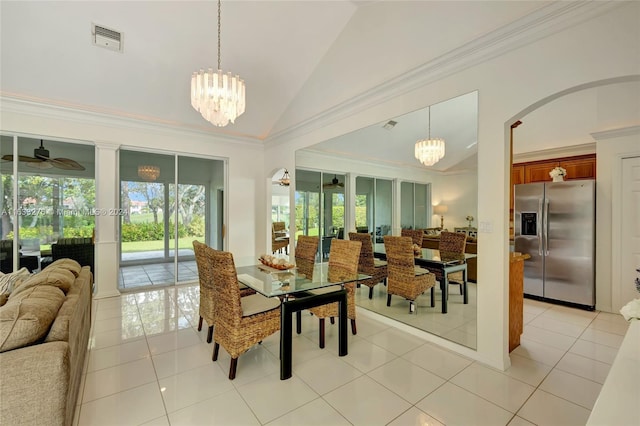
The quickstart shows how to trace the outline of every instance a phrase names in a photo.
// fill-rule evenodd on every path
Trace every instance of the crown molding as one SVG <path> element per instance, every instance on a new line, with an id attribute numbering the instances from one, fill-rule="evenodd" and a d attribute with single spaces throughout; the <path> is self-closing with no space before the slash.
<path id="1" fill-rule="evenodd" d="M 168 134 L 178 137 L 204 138 L 209 139 L 214 138 L 218 141 L 245 144 L 253 146 L 262 145 L 262 141 L 257 139 L 243 136 L 215 133 L 202 128 L 193 128 L 182 125 L 149 118 L 143 118 L 110 114 L 102 112 L 85 110 L 75 105 L 68 106 L 37 100 L 29 99 L 17 94 L 0 92 L 0 113 L 12 113 L 40 118 L 57 120 L 82 124 L 103 126 L 108 128 L 127 129 L 149 133 Z"/>
<path id="2" fill-rule="evenodd" d="M 285 129 L 271 134 L 264 141 L 266 146 L 271 147 L 283 144 L 294 138 L 304 135 L 397 97 L 494 58 L 585 21 L 620 6 L 623 2 L 607 1 L 564 1 L 552 2 L 516 21 L 461 46 L 396 77 L 388 80 L 352 98 Z"/>
<path id="3" fill-rule="evenodd" d="M 640 134 L 640 125 L 635 125 L 622 128 L 615 129 L 598 132 L 591 133 L 591 136 L 596 140 L 603 140 L 634 135 Z"/>
<path id="4" fill-rule="evenodd" d="M 567 157 L 582 155 L 592 154 L 596 153 L 596 145 L 595 141 L 590 143 L 560 147 L 549 149 L 516 154 L 513 155 L 513 163 L 536 161 L 556 158 Z"/>

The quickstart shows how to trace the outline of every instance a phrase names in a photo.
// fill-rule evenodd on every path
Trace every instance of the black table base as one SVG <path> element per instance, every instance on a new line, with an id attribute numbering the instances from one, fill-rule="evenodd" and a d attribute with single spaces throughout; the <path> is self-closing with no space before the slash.
<path id="1" fill-rule="evenodd" d="M 292 316 L 294 312 L 298 313 L 303 310 L 330 303 L 338 302 L 339 310 L 339 356 L 344 356 L 348 354 L 347 337 L 347 292 L 344 288 L 333 292 L 316 295 L 309 294 L 302 296 L 296 294 L 295 299 L 283 300 L 281 304 L 281 326 L 280 353 L 280 379 L 285 380 L 292 377 L 292 340 L 293 336 L 292 321 Z M 299 331 L 300 329 L 299 315 L 296 322 Z"/>

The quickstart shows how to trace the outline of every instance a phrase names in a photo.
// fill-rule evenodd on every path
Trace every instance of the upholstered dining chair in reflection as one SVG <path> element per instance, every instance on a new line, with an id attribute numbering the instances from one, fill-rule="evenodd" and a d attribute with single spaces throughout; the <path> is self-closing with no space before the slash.
<path id="1" fill-rule="evenodd" d="M 210 258 L 210 254 L 213 249 L 207 245 L 194 239 L 193 244 L 199 280 L 199 314 L 198 331 L 202 330 L 203 319 L 208 325 L 207 343 L 211 343 L 212 339 L 214 324 L 214 319 L 215 301 L 213 279 L 213 266 Z M 255 294 L 255 291 L 249 288 L 243 284 L 239 284 L 240 292 L 241 296 Z"/>
<path id="2" fill-rule="evenodd" d="M 349 232 L 349 240 L 356 241 L 360 241 L 362 244 L 358 264 L 358 272 L 366 275 L 370 275 L 371 279 L 362 280 L 358 282 L 358 285 L 362 284 L 369 287 L 369 299 L 372 299 L 373 295 L 373 290 L 376 285 L 387 278 L 387 262 L 374 258 L 372 238 L 370 234 L 366 233 L 355 233 Z"/>
<path id="3" fill-rule="evenodd" d="M 229 379 L 233 380 L 236 375 L 238 357 L 253 346 L 280 329 L 280 300 L 276 298 L 268 298 L 258 294 L 241 297 L 235 264 L 231 253 L 217 250 L 213 250 L 210 257 L 213 265 L 213 271 L 216 302 L 215 312 L 214 347 L 212 360 L 217 362 L 220 344 L 231 356 Z"/>
<path id="4" fill-rule="evenodd" d="M 360 241 L 355 241 L 335 239 L 332 243 L 329 256 L 328 269 L 328 279 L 332 282 L 339 282 L 348 281 L 344 286 L 347 291 L 347 315 L 351 322 L 352 334 L 357 334 L 356 321 L 355 294 L 355 288 L 358 275 L 358 261 L 362 244 Z M 310 309 L 311 313 L 319 318 L 319 344 L 320 348 L 324 348 L 325 344 L 325 318 L 331 318 L 333 324 L 334 318 L 338 316 L 338 303 L 335 302 Z M 317 290 L 311 292 L 317 294 L 325 292 L 335 291 L 337 287 L 333 286 Z"/>
<path id="5" fill-rule="evenodd" d="M 318 236 L 310 236 L 300 235 L 297 240 L 297 244 L 295 248 L 295 253 L 296 267 L 299 274 L 303 274 L 310 279 L 312 279 L 313 275 L 316 256 L 318 250 L 319 240 Z"/>
<path id="6" fill-rule="evenodd" d="M 463 254 L 465 250 L 467 235 L 463 232 L 441 232 L 438 247 L 439 251 L 459 254 Z M 463 294 L 463 273 L 461 271 L 448 274 L 449 284 L 458 284 L 460 288 L 460 294 Z"/>
<path id="7" fill-rule="evenodd" d="M 408 229 L 402 229 L 401 232 L 401 236 L 408 237 L 412 238 L 412 243 L 417 245 L 422 248 L 422 243 L 424 235 L 424 231 L 421 229 L 416 230 Z"/>
<path id="8" fill-rule="evenodd" d="M 431 307 L 435 306 L 434 289 L 436 280 L 434 274 L 415 265 L 415 261 L 413 249 L 413 242 L 409 237 L 385 236 L 384 243 L 388 266 L 387 291 L 387 306 L 391 306 L 391 296 L 394 295 L 400 296 L 410 301 L 409 312 L 411 313 L 415 311 L 415 307 L 414 303 L 417 297 L 425 292 L 426 290 L 431 289 Z"/>

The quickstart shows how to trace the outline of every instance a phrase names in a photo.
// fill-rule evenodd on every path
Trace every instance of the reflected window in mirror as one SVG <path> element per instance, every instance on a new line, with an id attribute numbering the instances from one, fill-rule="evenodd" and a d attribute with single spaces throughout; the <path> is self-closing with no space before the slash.
<path id="1" fill-rule="evenodd" d="M 296 191 L 295 195 L 296 223 L 296 237 L 300 235 L 319 236 L 318 260 L 322 262 L 328 259 L 332 238 L 344 238 L 345 232 L 345 175 L 333 173 L 296 169 Z"/>
<path id="2" fill-rule="evenodd" d="M 392 190 L 392 181 L 387 179 L 382 179 L 356 176 L 355 218 L 356 232 L 361 232 L 368 233 L 375 237 L 373 241 L 377 243 L 382 243 L 384 235 L 391 235 L 391 223 L 393 207 Z"/>
<path id="3" fill-rule="evenodd" d="M 432 212 L 431 201 L 431 184 L 425 184 L 409 182 L 401 182 L 401 229 L 424 229 L 429 227 L 430 220 Z"/>

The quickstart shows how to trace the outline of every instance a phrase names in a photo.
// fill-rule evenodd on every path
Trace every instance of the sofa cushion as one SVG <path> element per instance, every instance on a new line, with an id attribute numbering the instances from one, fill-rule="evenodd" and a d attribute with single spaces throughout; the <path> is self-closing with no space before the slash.
<path id="1" fill-rule="evenodd" d="M 77 293 L 72 295 L 68 295 L 64 301 L 57 314 L 45 339 L 45 342 L 58 341 L 69 341 L 69 322 L 80 297 Z"/>
<path id="2" fill-rule="evenodd" d="M 9 298 L 9 300 L 23 292 L 36 286 L 44 285 L 58 287 L 66 294 L 69 290 L 75 279 L 76 278 L 72 272 L 68 270 L 60 268 L 54 268 L 52 269 L 48 268 L 41 272 L 33 275 L 29 278 L 25 280 L 17 287 L 14 290 Z"/>
<path id="3" fill-rule="evenodd" d="M 66 269 L 72 272 L 76 278 L 78 276 L 82 267 L 77 261 L 69 258 L 63 258 L 54 261 L 48 265 L 46 269 L 53 268 L 53 269 L 57 268 L 61 268 Z"/>
<path id="4" fill-rule="evenodd" d="M 0 353 L 39 342 L 46 335 L 60 308 L 65 298 L 64 293 L 57 287 L 46 285 L 33 287 L 10 298 L 8 302 L 0 308 Z"/>
<path id="5" fill-rule="evenodd" d="M 0 272 L 0 295 L 3 294 L 8 296 L 13 290 L 16 286 L 20 284 L 23 280 L 31 275 L 28 269 L 23 267 L 17 271 L 12 273 L 4 274 Z"/>

